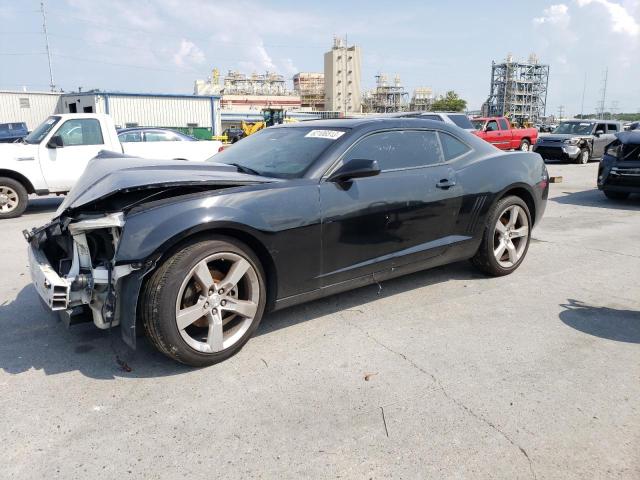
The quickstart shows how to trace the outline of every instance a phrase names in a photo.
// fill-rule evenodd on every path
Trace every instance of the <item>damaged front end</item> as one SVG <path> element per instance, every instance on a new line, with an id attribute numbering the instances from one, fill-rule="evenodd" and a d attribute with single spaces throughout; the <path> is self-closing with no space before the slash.
<path id="1" fill-rule="evenodd" d="M 230 189 L 275 181 L 238 172 L 236 167 L 224 164 L 171 161 L 155 161 L 126 157 L 117 153 L 103 152 L 90 163 L 81 178 L 60 206 L 53 221 L 42 227 L 22 232 L 29 244 L 28 252 L 32 280 L 39 295 L 49 309 L 58 312 L 68 325 L 91 320 L 100 330 L 120 325 L 123 340 L 131 347 L 135 349 L 136 336 L 137 302 L 144 278 L 154 267 L 162 252 L 144 250 L 137 242 L 150 232 L 156 224 L 171 221 L 161 212 L 190 198 L 207 205 L 206 218 L 213 218 L 214 203 L 211 199 Z M 183 220 L 188 218 L 179 206 L 169 230 L 176 229 L 178 234 Z M 139 245 L 125 255 L 119 252 L 126 243 Z"/>
<path id="2" fill-rule="evenodd" d="M 115 265 L 114 259 L 124 222 L 124 213 L 118 212 L 108 214 L 80 215 L 76 218 L 60 217 L 51 223 L 30 232 L 22 232 L 29 243 L 29 258 L 32 279 L 37 292 L 50 309 L 59 313 L 67 325 L 91 320 L 99 329 L 106 329 L 121 323 L 115 312 L 115 292 L 119 289 L 122 279 L 143 265 Z"/>

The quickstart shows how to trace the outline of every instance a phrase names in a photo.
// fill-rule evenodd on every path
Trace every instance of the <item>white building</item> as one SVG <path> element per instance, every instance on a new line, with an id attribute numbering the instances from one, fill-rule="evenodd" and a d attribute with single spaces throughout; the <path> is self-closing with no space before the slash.
<path id="1" fill-rule="evenodd" d="M 57 113 L 105 113 L 111 115 L 117 127 L 138 126 L 150 126 L 188 129 L 192 132 L 208 130 L 213 135 L 221 135 L 220 99 L 217 95 L 203 96 L 176 94 L 149 94 L 114 92 L 54 93 L 6 91 L 0 91 L 0 123 L 11 122 L 26 122 L 29 129 L 33 129 L 47 117 Z"/>
<path id="2" fill-rule="evenodd" d="M 334 37 L 334 44 L 332 50 L 324 54 L 325 110 L 338 111 L 348 113 L 361 112 L 361 92 L 360 88 L 361 78 L 361 59 L 360 48 L 356 46 L 348 47 L 342 39 Z"/>
<path id="3" fill-rule="evenodd" d="M 112 92 L 88 92 L 66 94 L 62 96 L 59 113 L 105 113 L 111 115 L 118 127 L 149 126 L 176 128 L 204 128 L 211 129 L 213 135 L 221 135 L 220 103 L 218 96 L 201 96 L 177 94 L 151 94 Z"/>
<path id="4" fill-rule="evenodd" d="M 5 91 L 0 91 L 0 123 L 26 122 L 28 130 L 34 129 L 48 116 L 58 111 L 61 93 L 43 92 Z"/>

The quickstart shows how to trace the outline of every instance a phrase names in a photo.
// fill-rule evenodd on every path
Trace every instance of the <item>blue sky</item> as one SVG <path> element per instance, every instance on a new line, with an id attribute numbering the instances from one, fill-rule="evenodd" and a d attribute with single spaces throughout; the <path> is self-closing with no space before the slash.
<path id="1" fill-rule="evenodd" d="M 376 73 L 399 74 L 407 89 L 430 85 L 438 94 L 453 89 L 469 102 L 469 108 L 478 109 L 488 94 L 491 60 L 503 60 L 508 53 L 525 60 L 532 51 L 551 67 L 547 113 L 556 113 L 561 104 L 569 114 L 580 113 L 584 77 L 586 73 L 585 112 L 593 112 L 600 95 L 604 68 L 609 67 L 606 107 L 617 106 L 617 111 L 640 112 L 640 0 L 470 1 L 406 1 L 402 2 L 348 1 L 303 2 L 293 1 L 129 0 L 47 0 L 47 7 L 55 84 L 67 91 L 79 88 L 144 92 L 192 93 L 194 79 L 207 77 L 213 67 L 251 72 L 274 70 L 290 78 L 296 71 L 323 71 L 323 54 L 331 45 L 333 35 L 348 35 L 349 43 L 357 43 L 363 50 L 363 88 L 373 87 Z M 0 89 L 26 88 L 45 91 L 48 87 L 48 73 L 38 0 L 0 0 Z"/>

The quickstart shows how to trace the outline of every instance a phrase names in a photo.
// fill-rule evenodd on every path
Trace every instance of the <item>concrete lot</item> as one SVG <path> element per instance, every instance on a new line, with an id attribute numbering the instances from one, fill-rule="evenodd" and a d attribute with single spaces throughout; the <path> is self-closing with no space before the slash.
<path id="1" fill-rule="evenodd" d="M 465 262 L 383 283 L 381 292 L 372 286 L 267 316 L 255 338 L 235 357 L 214 367 L 196 370 L 177 365 L 154 351 L 145 340 L 133 355 L 114 337 L 133 371 L 126 373 L 115 363 L 108 334 L 87 324 L 68 330 L 41 307 L 29 282 L 26 249 L 20 230 L 46 222 L 60 200 L 37 199 L 24 217 L 1 223 L 0 332 L 0 459 L 2 478 L 307 478 L 536 478 L 541 479 L 640 478 L 640 196 L 625 202 L 611 202 L 594 188 L 597 164 L 548 166 L 552 175 L 563 175 L 564 183 L 554 184 L 544 220 L 536 231 L 525 264 L 509 278 L 489 279 L 478 274 Z"/>

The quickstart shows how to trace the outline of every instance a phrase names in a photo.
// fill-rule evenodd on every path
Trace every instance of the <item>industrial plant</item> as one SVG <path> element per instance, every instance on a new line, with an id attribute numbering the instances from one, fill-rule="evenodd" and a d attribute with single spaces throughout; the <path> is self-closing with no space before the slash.
<path id="1" fill-rule="evenodd" d="M 531 54 L 526 62 L 516 61 L 510 53 L 504 62 L 498 63 L 492 61 L 491 72 L 491 79 L 489 96 L 482 109 L 485 116 L 508 116 L 513 122 L 524 123 L 535 123 L 546 116 L 546 106 L 549 77 L 549 65 L 539 63 L 536 54 Z"/>

